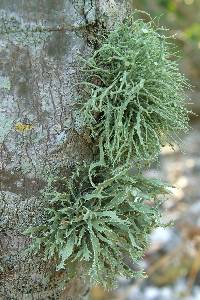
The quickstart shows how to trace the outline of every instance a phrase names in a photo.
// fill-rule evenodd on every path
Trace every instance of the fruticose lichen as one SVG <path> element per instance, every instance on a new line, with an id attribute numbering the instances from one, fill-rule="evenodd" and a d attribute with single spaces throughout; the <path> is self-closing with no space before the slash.
<path id="1" fill-rule="evenodd" d="M 92 136 L 96 140 L 101 140 L 104 148 L 104 152 L 107 159 L 114 166 L 133 159 L 142 160 L 151 160 L 159 155 L 162 146 L 168 143 L 173 144 L 178 132 L 187 130 L 188 118 L 188 114 L 185 104 L 185 90 L 188 86 L 184 77 L 179 71 L 178 65 L 176 61 L 172 60 L 173 53 L 170 38 L 166 37 L 163 30 L 156 28 L 153 22 L 144 23 L 142 20 L 134 20 L 131 18 L 123 24 L 119 26 L 107 36 L 101 46 L 85 63 L 83 68 L 86 78 L 84 85 L 86 94 L 86 98 L 83 109 L 87 126 L 91 129 Z"/>
<path id="2" fill-rule="evenodd" d="M 88 165 L 83 167 L 77 167 L 76 172 L 69 178 L 58 178 L 54 177 L 50 179 L 49 184 L 44 193 L 44 197 L 49 199 L 50 206 L 47 211 L 46 222 L 42 225 L 37 227 L 31 231 L 33 236 L 37 236 L 35 242 L 38 248 L 43 245 L 45 249 L 45 257 L 49 259 L 55 256 L 58 262 L 57 270 L 64 269 L 69 261 L 79 261 L 83 263 L 86 274 L 89 274 L 92 283 L 97 282 L 106 286 L 111 286 L 116 279 L 116 274 L 120 274 L 129 277 L 138 275 L 142 272 L 133 272 L 127 265 L 122 256 L 129 255 L 135 263 L 143 255 L 144 249 L 148 244 L 148 236 L 152 229 L 160 225 L 160 215 L 159 210 L 160 202 L 156 200 L 157 196 L 166 191 L 165 185 L 156 180 L 150 180 L 139 175 L 131 176 L 129 169 L 122 167 L 112 170 L 106 167 L 98 167 L 92 177 L 93 183 L 98 182 L 92 187 L 88 173 Z"/>
<path id="3" fill-rule="evenodd" d="M 110 287 L 115 283 L 117 276 L 136 276 L 142 274 L 133 270 L 127 263 L 126 256 L 131 257 L 134 263 L 141 259 L 148 245 L 148 237 L 153 228 L 160 226 L 160 195 L 168 192 L 167 186 L 159 181 L 145 178 L 141 171 L 145 161 L 151 162 L 157 157 L 163 145 L 173 142 L 175 137 L 179 131 L 188 129 L 188 113 L 184 103 L 185 96 L 184 91 L 187 86 L 186 80 L 178 70 L 178 65 L 172 58 L 170 39 L 165 36 L 162 30 L 156 28 L 153 21 L 146 22 L 130 17 L 103 38 L 103 42 L 90 58 L 83 62 L 82 68 L 84 76 L 84 81 L 80 83 L 82 87 L 82 99 L 80 103 L 85 123 L 85 130 L 89 133 L 93 146 L 93 161 L 83 162 L 74 166 L 71 175 L 63 174 L 63 168 L 60 175 L 56 176 L 52 175 L 43 193 L 43 197 L 49 201 L 49 206 L 46 211 L 46 218 L 43 225 L 31 229 L 27 232 L 33 237 L 33 251 L 44 251 L 46 259 L 55 259 L 57 263 L 57 269 L 67 269 L 70 262 L 82 264 L 86 278 L 90 278 L 91 284 L 98 283 L 106 287 Z"/>

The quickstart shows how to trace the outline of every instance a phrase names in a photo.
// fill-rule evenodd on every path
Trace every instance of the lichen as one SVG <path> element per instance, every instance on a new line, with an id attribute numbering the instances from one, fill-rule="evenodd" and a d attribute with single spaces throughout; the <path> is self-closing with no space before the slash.
<path id="1" fill-rule="evenodd" d="M 184 103 L 184 89 L 188 86 L 184 76 L 179 72 L 177 63 L 170 58 L 172 54 L 170 40 L 158 29 L 152 21 L 146 23 L 141 20 L 135 20 L 133 15 L 105 36 L 102 44 L 89 59 L 83 61 L 82 69 L 85 79 L 79 84 L 82 88 L 80 105 L 83 113 L 85 130 L 93 146 L 93 159 L 72 166 L 71 174 L 63 167 L 56 175 L 52 173 L 42 195 L 49 204 L 46 210 L 46 218 L 42 224 L 26 231 L 34 240 L 30 251 L 37 252 L 42 252 L 47 260 L 55 259 L 58 270 L 63 269 L 67 270 L 70 263 L 81 264 L 86 278 L 90 279 L 91 284 L 99 283 L 105 287 L 110 287 L 115 284 L 117 276 L 135 277 L 142 274 L 141 271 L 133 271 L 124 258 L 128 256 L 136 263 L 143 255 L 148 245 L 148 237 L 153 228 L 162 225 L 160 221 L 160 195 L 168 193 L 167 185 L 157 180 L 148 179 L 143 176 L 141 171 L 145 161 L 151 162 L 159 155 L 162 145 L 172 142 L 179 131 L 188 129 L 188 113 Z"/>
<path id="2" fill-rule="evenodd" d="M 130 17 L 125 23 L 119 26 L 105 38 L 102 45 L 90 58 L 86 60 L 83 69 L 84 74 L 86 74 L 83 86 L 86 93 L 83 106 L 83 110 L 85 117 L 85 122 L 90 129 L 94 139 L 102 141 L 106 158 L 114 166 L 129 161 L 133 158 L 140 161 L 147 160 L 151 160 L 157 157 L 161 149 L 166 143 L 173 144 L 177 141 L 177 134 L 181 131 L 187 131 L 188 125 L 188 113 L 185 104 L 185 89 L 189 87 L 184 77 L 179 71 L 177 62 L 172 59 L 173 52 L 171 43 L 169 38 L 163 34 L 163 30 L 156 28 L 152 20 L 146 24 L 141 20 L 134 20 Z"/>
<path id="3" fill-rule="evenodd" d="M 112 170 L 106 167 L 98 167 L 92 177 L 92 187 L 89 175 L 88 164 L 83 166 L 77 166 L 76 171 L 72 173 L 71 178 L 61 177 L 54 177 L 50 178 L 48 185 L 44 192 L 44 197 L 49 200 L 50 205 L 46 214 L 46 221 L 42 225 L 30 230 L 38 249 L 43 246 L 45 250 L 45 256 L 47 259 L 56 258 L 57 262 L 57 270 L 65 269 L 70 261 L 83 262 L 85 275 L 90 277 L 91 284 L 97 283 L 102 284 L 106 287 L 110 286 L 116 281 L 116 274 L 132 277 L 141 274 L 141 272 L 133 272 L 122 258 L 123 255 L 129 255 L 135 263 L 140 258 L 148 244 L 148 236 L 152 229 L 160 225 L 159 214 L 159 208 L 160 202 L 155 199 L 160 193 L 166 193 L 166 188 L 164 184 L 156 180 L 150 180 L 139 174 L 131 177 L 129 168 L 122 167 Z"/>

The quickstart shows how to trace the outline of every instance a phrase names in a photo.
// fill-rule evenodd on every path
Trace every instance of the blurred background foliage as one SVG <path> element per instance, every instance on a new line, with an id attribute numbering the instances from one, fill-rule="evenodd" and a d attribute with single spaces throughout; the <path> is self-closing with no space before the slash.
<path id="1" fill-rule="evenodd" d="M 160 178 L 167 181 L 177 188 L 172 190 L 172 195 L 166 201 L 163 208 L 165 212 L 164 219 L 174 221 L 174 226 L 165 230 L 155 231 L 150 238 L 151 244 L 141 264 L 144 268 L 148 275 L 148 278 L 139 280 L 126 280 L 122 278 L 119 279 L 119 287 L 114 291 L 109 293 L 98 287 L 94 288 L 91 292 L 91 300 L 200 300 L 200 120 L 198 115 L 200 114 L 200 0 L 132 0 L 132 4 L 133 8 L 146 11 L 154 18 L 156 18 L 159 25 L 169 29 L 169 33 L 176 36 L 176 41 L 180 56 L 180 68 L 189 80 L 193 89 L 189 92 L 190 100 L 189 107 L 196 115 L 191 116 L 191 129 L 188 135 L 182 137 L 183 143 L 181 150 L 175 147 L 175 152 L 171 151 L 166 147 L 161 155 L 159 166 L 152 166 L 152 168 L 145 175 Z"/>
<path id="2" fill-rule="evenodd" d="M 133 8 L 144 10 L 151 14 L 152 17 L 159 19 L 159 23 L 160 25 L 170 29 L 171 33 L 176 35 L 176 39 L 177 45 L 180 51 L 180 65 L 182 70 L 190 81 L 193 86 L 193 91 L 191 96 L 193 104 L 194 110 L 200 113 L 200 105 L 199 96 L 200 88 L 199 84 L 200 74 L 200 0 L 132 0 L 132 4 Z"/>

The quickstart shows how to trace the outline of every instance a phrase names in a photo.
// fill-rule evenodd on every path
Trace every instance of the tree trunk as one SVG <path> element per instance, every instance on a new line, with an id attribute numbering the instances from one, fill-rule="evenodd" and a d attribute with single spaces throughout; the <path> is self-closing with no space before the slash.
<path id="1" fill-rule="evenodd" d="M 43 261 L 41 257 L 28 254 L 24 251 L 31 242 L 22 232 L 29 227 L 41 222 L 45 205 L 38 196 L 40 190 L 44 187 L 49 171 L 58 168 L 63 164 L 68 167 L 84 159 L 90 159 L 91 155 L 90 145 L 84 136 L 83 127 L 80 115 L 76 107 L 79 92 L 75 86 L 79 76 L 77 65 L 77 54 L 85 56 L 92 51 L 91 26 L 97 26 L 98 22 L 103 16 L 107 26 L 112 26 L 116 20 L 125 16 L 127 9 L 126 0 L 62 0 L 58 1 L 46 0 L 25 1 L 21 0 L 0 0 L 0 8 L 2 17 L 0 27 L 0 73 L 0 155 L 1 159 L 0 180 L 1 184 L 0 201 L 0 299 L 4 300 L 43 299 L 83 299 L 88 290 L 80 274 L 72 280 L 67 282 L 64 288 L 60 286 L 60 280 L 67 273 L 55 272 L 50 276 L 54 265 Z M 26 26 L 33 28 L 32 33 Z"/>

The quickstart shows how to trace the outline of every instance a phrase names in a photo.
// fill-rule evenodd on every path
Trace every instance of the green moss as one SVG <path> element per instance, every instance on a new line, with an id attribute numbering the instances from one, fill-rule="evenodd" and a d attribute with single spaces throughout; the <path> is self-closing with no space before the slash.
<path id="1" fill-rule="evenodd" d="M 83 69 L 85 76 L 84 88 L 86 93 L 84 99 L 83 110 L 85 117 L 85 121 L 91 132 L 95 140 L 102 140 L 104 151 L 107 160 L 114 166 L 129 161 L 134 158 L 136 160 L 151 160 L 156 157 L 160 152 L 161 147 L 167 143 L 173 144 L 178 132 L 187 130 L 188 122 L 187 110 L 185 106 L 185 90 L 188 86 L 184 77 L 179 71 L 177 62 L 171 59 L 173 54 L 169 38 L 165 37 L 161 29 L 155 27 L 153 22 L 144 23 L 142 20 L 136 20 L 129 18 L 125 23 L 120 25 L 105 38 L 101 46 L 85 63 Z"/>

